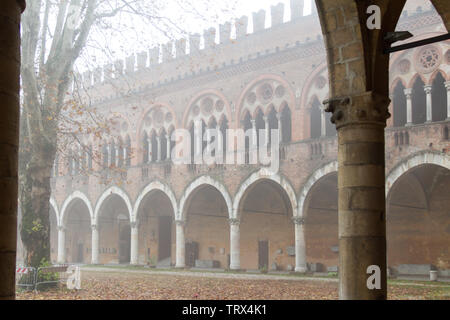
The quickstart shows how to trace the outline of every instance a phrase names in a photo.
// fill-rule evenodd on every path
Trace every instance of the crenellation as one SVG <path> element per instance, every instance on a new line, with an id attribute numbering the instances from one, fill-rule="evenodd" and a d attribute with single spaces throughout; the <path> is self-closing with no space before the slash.
<path id="1" fill-rule="evenodd" d="M 162 61 L 165 62 L 171 61 L 173 58 L 173 42 L 169 42 L 167 43 L 162 45 Z"/>
<path id="2" fill-rule="evenodd" d="M 126 68 L 125 69 L 125 73 L 129 75 L 130 74 L 134 73 L 135 69 L 135 65 L 136 59 L 134 53 L 126 58 L 125 64 Z"/>
<path id="3" fill-rule="evenodd" d="M 124 68 L 124 64 L 123 60 L 119 60 L 121 59 L 114 61 L 114 75 L 116 79 L 117 79 L 123 75 Z"/>
<path id="4" fill-rule="evenodd" d="M 176 58 L 179 58 L 186 55 L 186 47 L 187 43 L 186 39 L 182 38 L 177 40 L 176 41 L 175 46 L 176 54 Z"/>
<path id="5" fill-rule="evenodd" d="M 197 55 L 200 50 L 200 41 L 201 37 L 200 34 L 196 33 L 194 34 L 192 34 L 189 36 L 190 52 L 191 55 Z"/>
<path id="6" fill-rule="evenodd" d="M 247 35 L 248 21 L 248 17 L 246 16 L 242 16 L 242 17 L 238 19 L 235 21 L 236 33 L 236 39 L 238 39 L 246 36 Z"/>
<path id="7" fill-rule="evenodd" d="M 302 17 L 303 15 L 304 4 L 304 0 L 290 0 L 291 16 L 291 21 L 293 21 Z"/>
<path id="8" fill-rule="evenodd" d="M 262 9 L 257 12 L 255 12 L 251 15 L 253 15 L 253 33 L 260 32 L 258 31 L 263 31 L 265 28 L 265 18 L 266 14 L 265 10 L 262 10 Z"/>
<path id="9" fill-rule="evenodd" d="M 273 6 L 271 6 L 271 26 L 273 27 L 279 25 L 283 23 L 284 13 L 284 4 L 282 3 L 278 3 L 277 5 Z"/>
<path id="10" fill-rule="evenodd" d="M 231 23 L 229 22 L 225 22 L 227 23 L 222 24 L 219 26 L 220 40 L 220 44 L 224 44 L 230 42 L 231 36 Z"/>
<path id="11" fill-rule="evenodd" d="M 203 37 L 204 35 L 205 45 L 205 49 L 211 49 L 215 47 L 215 41 L 216 33 L 216 29 L 212 27 L 206 30 L 204 30 Z"/>
<path id="12" fill-rule="evenodd" d="M 159 63 L 160 48 L 159 46 L 155 46 L 149 50 L 150 66 L 154 66 L 154 65 Z"/>
<path id="13" fill-rule="evenodd" d="M 102 71 L 103 71 L 101 67 L 98 67 L 94 69 L 93 77 L 94 85 L 97 85 L 101 83 L 102 81 Z"/>
<path id="14" fill-rule="evenodd" d="M 113 77 L 113 65 L 109 63 L 110 64 L 106 64 L 103 68 L 104 72 L 104 81 L 106 82 L 112 79 Z"/>
<path id="15" fill-rule="evenodd" d="M 146 68 L 147 66 L 148 55 L 146 51 L 142 51 L 137 54 L 137 68 L 138 70 L 142 70 Z"/>

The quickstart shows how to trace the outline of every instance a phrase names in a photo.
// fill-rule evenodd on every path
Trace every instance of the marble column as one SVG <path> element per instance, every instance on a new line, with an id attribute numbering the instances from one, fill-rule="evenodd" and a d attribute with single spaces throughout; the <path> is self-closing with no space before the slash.
<path id="1" fill-rule="evenodd" d="M 238 219 L 231 219 L 229 220 L 230 228 L 230 269 L 233 270 L 239 270 L 240 268 L 240 220 Z"/>
<path id="2" fill-rule="evenodd" d="M 185 266 L 185 221 L 181 220 L 177 220 L 175 221 L 176 225 L 176 268 L 184 268 Z"/>

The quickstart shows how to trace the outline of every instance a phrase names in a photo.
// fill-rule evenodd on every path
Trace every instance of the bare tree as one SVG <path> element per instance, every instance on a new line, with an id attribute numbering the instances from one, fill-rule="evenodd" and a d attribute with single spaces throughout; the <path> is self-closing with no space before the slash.
<path id="1" fill-rule="evenodd" d="M 26 265 L 38 266 L 50 260 L 50 243 L 49 202 L 51 190 L 50 180 L 59 138 L 62 132 L 61 120 L 65 114 L 65 121 L 70 120 L 70 113 L 62 112 L 65 106 L 72 101 L 73 97 L 67 97 L 75 63 L 85 49 L 94 26 L 107 28 L 109 20 L 124 14 L 138 17 L 151 24 L 158 30 L 168 36 L 183 32 L 168 18 L 159 14 L 164 5 L 165 1 L 129 0 L 33 0 L 28 2 L 27 10 L 23 16 L 22 29 L 22 63 L 21 72 L 22 88 L 21 135 L 19 155 L 19 201 L 22 212 L 21 237 L 25 251 L 24 261 Z M 178 0 L 174 3 L 187 12 L 198 13 L 194 4 L 188 1 Z M 78 108 L 83 109 L 83 104 L 79 103 Z M 74 133 L 66 132 L 77 138 Z"/>

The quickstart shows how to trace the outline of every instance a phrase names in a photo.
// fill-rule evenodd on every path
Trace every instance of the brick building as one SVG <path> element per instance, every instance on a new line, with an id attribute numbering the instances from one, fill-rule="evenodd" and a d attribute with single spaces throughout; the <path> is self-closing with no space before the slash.
<path id="1" fill-rule="evenodd" d="M 200 46 L 200 35 L 191 35 L 187 53 L 186 42 L 181 40 L 131 56 L 127 59 L 83 74 L 81 82 L 96 109 L 114 118 L 113 138 L 101 141 L 92 137 L 80 137 L 85 147 L 74 147 L 70 157 L 58 157 L 52 182 L 52 259 L 57 262 L 154 264 L 181 267 L 202 266 L 250 270 L 263 268 L 303 272 L 321 265 L 331 270 L 339 264 L 338 228 L 337 145 L 336 129 L 321 104 L 330 94 L 324 41 L 317 12 L 303 17 L 303 1 L 291 1 L 291 20 L 283 22 L 283 6 L 271 7 L 271 27 L 265 28 L 265 11 L 253 13 L 253 33 L 247 33 L 248 17 L 238 19 L 234 28 L 229 24 L 220 25 L 217 43 L 214 29 L 205 30 L 204 46 Z M 450 125 L 450 41 L 395 53 L 390 58 L 391 117 L 385 130 L 386 151 L 387 243 L 388 266 L 395 267 L 404 264 L 433 264 L 443 271 L 450 270 L 450 200 L 447 189 L 450 185 L 449 129 Z M 185 128 L 193 135 L 195 127 L 226 129 L 280 129 L 279 172 L 270 175 L 261 164 L 228 165 L 224 164 L 174 164 L 170 156 L 176 143 L 169 138 L 174 129 Z M 409 31 L 416 35 L 411 41 L 446 33 L 440 17 L 431 5 L 423 5 L 423 1 L 409 1 L 396 29 Z M 94 152 L 101 154 L 100 164 L 91 158 Z M 235 29 L 236 39 L 230 39 L 231 29 Z M 246 145 L 245 160 L 249 163 L 247 155 L 250 147 Z"/>

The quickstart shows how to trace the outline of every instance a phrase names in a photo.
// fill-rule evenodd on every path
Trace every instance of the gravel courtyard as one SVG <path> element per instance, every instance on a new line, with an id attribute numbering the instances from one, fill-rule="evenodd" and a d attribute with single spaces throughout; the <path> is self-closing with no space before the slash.
<path id="1" fill-rule="evenodd" d="M 153 271 L 141 269 L 120 268 L 92 268 L 88 267 L 81 270 L 82 282 L 81 291 L 70 291 L 64 288 L 35 293 L 17 290 L 17 299 L 22 300 L 60 300 L 64 299 L 77 300 L 116 300 L 120 299 L 169 300 L 175 299 L 226 300 L 250 300 L 254 299 L 269 300 L 313 300 L 338 299 L 338 283 L 336 278 L 311 278 L 296 276 L 222 273 L 178 271 Z M 390 299 L 441 299 L 450 300 L 450 283 L 435 283 L 416 281 L 390 281 L 388 291 Z"/>

